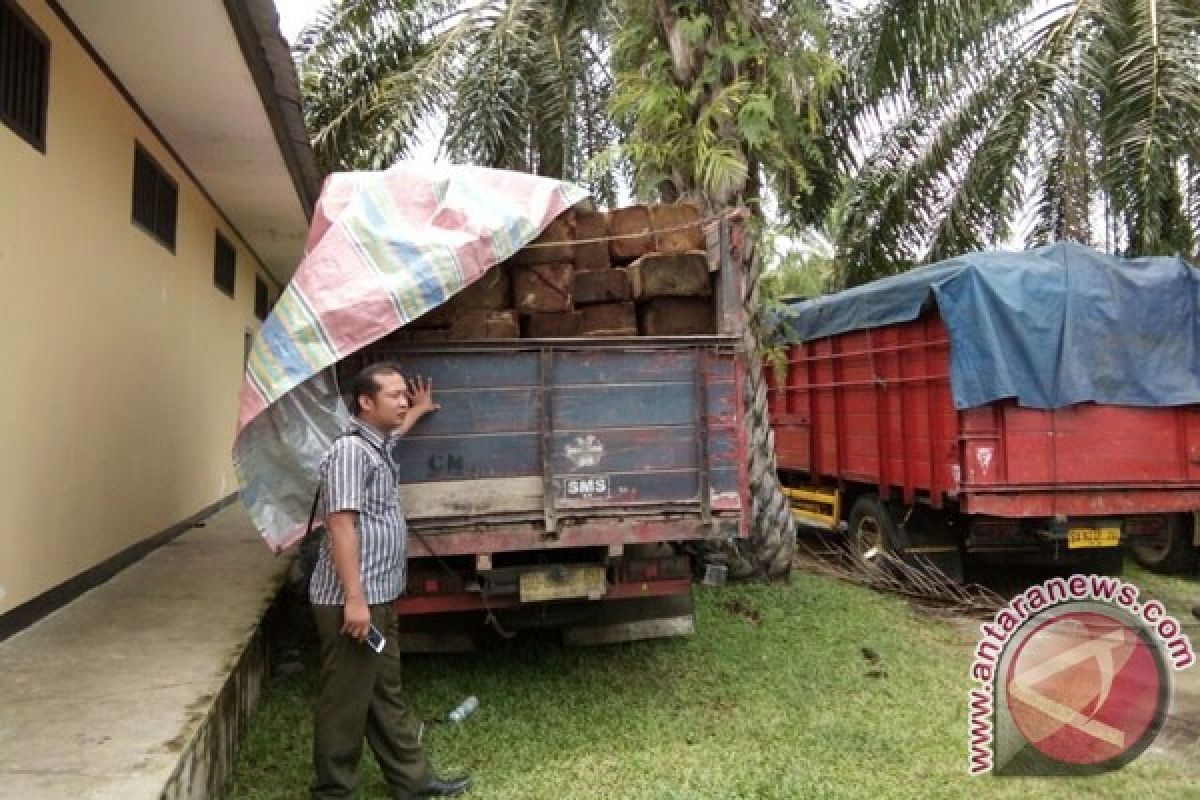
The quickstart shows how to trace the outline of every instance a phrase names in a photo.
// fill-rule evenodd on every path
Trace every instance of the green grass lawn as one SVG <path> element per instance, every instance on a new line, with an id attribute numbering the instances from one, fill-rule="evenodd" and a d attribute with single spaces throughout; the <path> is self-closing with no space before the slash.
<path id="1" fill-rule="evenodd" d="M 697 589 L 697 635 L 688 638 L 591 649 L 568 649 L 546 639 L 521 637 L 471 656 L 410 657 L 405 664 L 410 697 L 423 715 L 442 713 L 470 693 L 480 697 L 481 709 L 460 727 L 436 726 L 429 740 L 436 765 L 445 773 L 470 772 L 477 786 L 467 796 L 484 800 L 692 800 L 824 798 L 1200 798 L 1195 775 L 1179 762 L 1152 751 L 1116 774 L 1074 779 L 969 778 L 966 773 L 966 696 L 972 638 L 959 626 L 915 610 L 903 601 L 823 577 L 799 573 L 786 585 L 738 585 L 719 590 Z M 239 757 L 230 798 L 302 798 L 310 778 L 311 706 L 316 677 L 310 652 L 304 673 L 275 682 L 261 704 Z M 386 798 L 384 785 L 370 755 L 364 755 L 360 798 Z M 881 656 L 879 665 L 864 658 L 864 646 Z"/>

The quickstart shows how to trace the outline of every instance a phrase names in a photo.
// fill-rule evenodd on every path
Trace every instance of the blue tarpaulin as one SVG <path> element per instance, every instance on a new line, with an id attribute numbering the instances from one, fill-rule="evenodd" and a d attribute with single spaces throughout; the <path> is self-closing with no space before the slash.
<path id="1" fill-rule="evenodd" d="M 911 321 L 934 302 L 949 332 L 951 347 L 951 384 L 956 407 L 969 408 L 1009 397 L 1030 408 L 1056 408 L 1084 402 L 1134 406 L 1173 406 L 1200 403 L 1200 272 L 1178 257 L 1118 258 L 1073 243 L 1060 243 L 1025 252 L 982 252 L 961 256 L 835 294 L 792 304 L 779 315 L 778 335 L 786 342 L 809 341 L 840 333 Z"/>

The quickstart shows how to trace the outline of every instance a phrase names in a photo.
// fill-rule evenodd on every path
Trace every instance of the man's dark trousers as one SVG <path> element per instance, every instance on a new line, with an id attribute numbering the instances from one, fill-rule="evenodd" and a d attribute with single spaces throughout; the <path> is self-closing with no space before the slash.
<path id="1" fill-rule="evenodd" d="M 328 605 L 312 606 L 320 643 L 321 674 L 317 704 L 314 743 L 315 782 L 312 788 L 312 800 L 342 800 L 352 797 L 363 742 L 366 738 L 395 800 L 406 800 L 425 785 L 431 774 L 424 751 L 417 741 L 418 723 L 401 698 L 401 665 L 395 615 L 390 603 L 369 606 L 372 623 L 388 639 L 382 654 L 340 632 L 343 621 L 343 607 Z"/>

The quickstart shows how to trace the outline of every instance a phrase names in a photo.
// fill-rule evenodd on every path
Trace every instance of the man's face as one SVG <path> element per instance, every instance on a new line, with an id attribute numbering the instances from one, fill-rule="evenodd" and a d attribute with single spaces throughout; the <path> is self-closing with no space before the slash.
<path id="1" fill-rule="evenodd" d="M 409 405 L 406 382 L 401 375 L 394 373 L 385 373 L 374 377 L 380 388 L 373 397 L 365 395 L 359 398 L 362 419 L 383 432 L 388 432 L 400 426 Z"/>

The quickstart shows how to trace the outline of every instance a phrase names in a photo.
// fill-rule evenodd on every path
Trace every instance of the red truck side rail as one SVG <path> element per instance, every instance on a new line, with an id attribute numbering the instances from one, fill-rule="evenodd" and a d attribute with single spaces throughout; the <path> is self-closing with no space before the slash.
<path id="1" fill-rule="evenodd" d="M 1084 404 L 1051 411 L 1023 408 L 1008 400 L 962 411 L 954 407 L 949 382 L 949 340 L 938 316 L 929 312 L 913 322 L 847 333 L 793 346 L 788 350 L 786 382 L 781 386 L 769 369 L 769 407 L 775 434 L 779 468 L 808 474 L 815 482 L 868 484 L 909 504 L 920 497 L 937 509 L 952 501 L 965 513 L 1025 517 L 1188 511 L 1200 507 L 1200 407 L 1138 408 Z"/>
<path id="2" fill-rule="evenodd" d="M 953 558 L 953 552 L 1039 551 L 1057 560 L 1073 547 L 1075 559 L 1094 552 L 1096 559 L 1108 558 L 1119 541 L 1130 540 L 1143 563 L 1159 542 L 1184 538 L 1190 526 L 1184 513 L 1200 508 L 1200 406 L 1140 408 L 1086 403 L 1054 410 L 1022 408 L 1013 399 L 961 410 L 954 406 L 950 384 L 950 344 L 943 322 L 933 310 L 914 321 L 836 335 L 788 347 L 785 376 L 767 366 L 768 402 L 780 474 L 798 517 L 810 524 L 833 527 L 845 519 L 852 541 L 864 531 L 888 529 L 904 550 Z M 901 520 L 921 505 L 950 522 L 933 524 L 931 534 Z"/>

